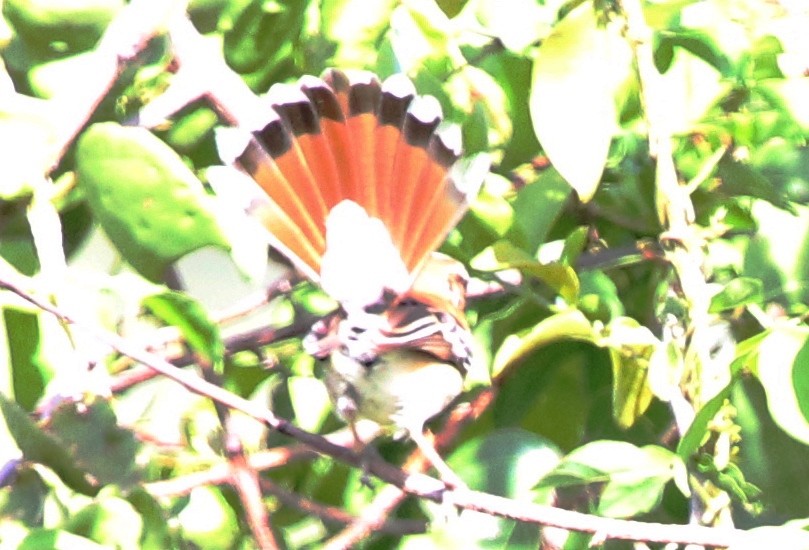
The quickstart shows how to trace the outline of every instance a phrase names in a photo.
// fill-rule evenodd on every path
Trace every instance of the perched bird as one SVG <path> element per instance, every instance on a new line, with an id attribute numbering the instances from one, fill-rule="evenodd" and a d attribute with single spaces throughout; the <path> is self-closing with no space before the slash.
<path id="1" fill-rule="evenodd" d="M 329 359 L 326 386 L 339 414 L 351 424 L 364 417 L 397 434 L 408 434 L 445 479 L 452 475 L 423 433 L 425 422 L 442 411 L 461 391 L 471 356 L 471 336 L 464 314 L 467 273 L 459 262 L 435 251 L 468 208 L 490 166 L 486 154 L 462 158 L 460 128 L 443 124 L 440 105 L 434 97 L 417 95 L 413 83 L 401 73 L 381 81 L 369 71 L 344 72 L 330 68 L 320 78 L 305 76 L 294 85 L 273 85 L 266 97 L 270 104 L 266 118 L 255 125 L 230 155 L 232 162 L 258 184 L 248 209 L 268 231 L 271 243 L 300 270 L 340 304 L 339 311 L 315 325 L 303 343 L 316 358 Z"/>

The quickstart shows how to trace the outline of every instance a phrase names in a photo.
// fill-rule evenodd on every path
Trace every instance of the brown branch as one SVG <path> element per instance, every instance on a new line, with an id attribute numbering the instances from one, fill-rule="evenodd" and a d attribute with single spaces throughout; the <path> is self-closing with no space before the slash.
<path id="1" fill-rule="evenodd" d="M 379 491 L 372 503 L 364 507 L 362 516 L 352 523 L 345 529 L 323 546 L 323 550 L 340 550 L 352 548 L 360 541 L 366 538 L 372 533 L 377 531 L 385 524 L 390 513 L 406 498 L 407 494 L 397 486 L 388 486 Z"/>
<path id="2" fill-rule="evenodd" d="M 264 491 L 276 497 L 283 505 L 297 509 L 308 514 L 319 518 L 325 522 L 351 523 L 357 519 L 354 515 L 345 512 L 342 508 L 324 505 L 282 488 L 266 479 L 261 478 L 261 486 Z M 388 520 L 378 525 L 376 531 L 396 535 L 408 535 L 425 533 L 427 529 L 426 521 L 419 520 L 398 520 Z"/>
<path id="3" fill-rule="evenodd" d="M 140 362 L 197 394 L 205 396 L 231 409 L 238 410 L 274 429 L 321 453 L 356 467 L 365 467 L 369 473 L 413 495 L 439 502 L 449 497 L 456 506 L 527 522 L 598 534 L 606 539 L 613 538 L 654 542 L 671 542 L 719 547 L 732 545 L 746 539 L 746 531 L 731 529 L 716 529 L 699 526 L 655 524 L 606 518 L 520 501 L 511 500 L 480 492 L 461 489 L 449 489 L 439 480 L 417 473 L 409 474 L 381 460 L 369 461 L 364 457 L 323 437 L 302 430 L 264 407 L 234 394 L 133 345 L 116 334 L 79 322 L 74 316 L 23 289 L 32 285 L 31 280 L 18 274 L 7 262 L 0 260 L 0 287 L 10 291 L 26 301 L 87 333 L 91 337 L 113 349 Z"/>
<path id="4" fill-rule="evenodd" d="M 247 522 L 257 546 L 260 550 L 272 550 L 280 547 L 272 531 L 269 527 L 270 523 L 268 511 L 264 504 L 262 491 L 257 470 L 252 467 L 248 460 L 241 443 L 235 434 L 228 433 L 227 455 L 230 468 L 230 484 L 236 489 L 245 512 Z"/>
<path id="5" fill-rule="evenodd" d="M 136 57 L 145 47 L 148 41 L 163 31 L 167 22 L 178 13 L 184 13 L 187 1 L 177 0 L 158 2 L 151 0 L 133 0 L 120 11 L 109 25 L 92 54 L 93 70 L 84 74 L 82 78 L 73 80 L 48 102 L 48 107 L 53 109 L 53 120 L 58 122 L 57 133 L 50 161 L 49 173 L 55 168 L 74 139 L 87 122 L 99 104 L 118 79 L 126 63 Z"/>

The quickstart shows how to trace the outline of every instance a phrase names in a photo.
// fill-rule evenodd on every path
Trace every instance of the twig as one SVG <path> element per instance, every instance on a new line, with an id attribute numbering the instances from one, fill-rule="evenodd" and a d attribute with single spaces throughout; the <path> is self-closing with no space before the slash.
<path id="1" fill-rule="evenodd" d="M 408 495 L 397 486 L 388 486 L 379 491 L 372 503 L 364 508 L 362 516 L 352 523 L 345 529 L 330 540 L 323 546 L 323 550 L 342 550 L 352 548 L 361 540 L 365 539 L 371 533 L 378 531 L 386 522 L 388 516 L 404 499 Z"/>
<path id="2" fill-rule="evenodd" d="M 666 105 L 660 75 L 654 65 L 650 28 L 646 24 L 640 0 L 619 0 L 626 19 L 626 33 L 633 46 L 641 87 L 641 93 L 648 128 L 650 153 L 656 160 L 656 203 L 661 222 L 666 229 L 660 240 L 667 246 L 666 258 L 671 264 L 678 278 L 680 295 L 688 304 L 688 319 L 677 319 L 686 324 L 688 331 L 683 335 L 676 325 L 664 327 L 663 342 L 673 342 L 682 352 L 685 368 L 682 394 L 675 394 L 671 404 L 680 435 L 685 434 L 698 410 L 723 386 L 721 381 L 729 381 L 730 374 L 729 364 L 712 359 L 710 351 L 713 341 L 709 309 L 711 296 L 704 272 L 703 238 L 694 224 L 694 209 L 687 186 L 680 185 L 673 160 L 672 137 L 667 122 Z M 724 505 L 718 515 L 703 517 L 703 507 L 710 503 L 700 502 L 695 495 L 692 499 L 692 521 L 732 525 L 729 506 Z M 730 456 L 730 438 L 719 433 L 713 455 Z M 716 494 L 720 501 L 728 503 L 727 495 Z"/>
<path id="3" fill-rule="evenodd" d="M 109 25 L 93 53 L 93 70 L 70 82 L 71 86 L 63 90 L 49 102 L 56 114 L 53 120 L 58 121 L 57 136 L 48 173 L 55 168 L 74 139 L 118 78 L 126 62 L 136 57 L 151 39 L 164 29 L 169 19 L 185 12 L 187 0 L 172 0 L 164 2 L 156 2 L 152 0 L 134 0 L 121 10 Z"/>
<path id="4" fill-rule="evenodd" d="M 283 505 L 297 509 L 308 514 L 319 518 L 326 522 L 337 522 L 346 524 L 351 523 L 357 519 L 354 515 L 345 512 L 342 508 L 320 504 L 299 495 L 286 490 L 262 477 L 261 486 L 264 491 L 275 496 Z M 377 526 L 376 531 L 395 535 L 403 535 L 420 534 L 426 532 L 427 528 L 426 522 L 422 520 L 405 520 L 401 519 L 389 520 Z"/>
<path id="5" fill-rule="evenodd" d="M 412 495 L 436 501 L 449 497 L 456 506 L 499 516 L 571 530 L 593 533 L 609 538 L 655 542 L 668 542 L 702 544 L 706 546 L 730 546 L 743 540 L 746 532 L 734 529 L 716 529 L 699 526 L 665 525 L 613 519 L 498 497 L 484 493 L 460 489 L 448 490 L 441 481 L 421 474 L 408 474 L 383 461 L 371 461 L 322 437 L 305 431 L 278 417 L 269 410 L 174 366 L 161 358 L 132 345 L 120 336 L 82 323 L 61 309 L 25 290 L 32 282 L 18 273 L 6 262 L 0 259 L 0 287 L 8 290 L 37 307 L 76 327 L 109 347 L 146 365 L 195 393 L 208 397 L 229 408 L 238 410 L 321 453 L 357 467 L 366 467 L 368 472 Z"/>
<path id="6" fill-rule="evenodd" d="M 230 475 L 230 466 L 226 463 L 222 463 L 205 470 L 179 476 L 166 480 L 153 482 L 145 484 L 144 488 L 154 497 L 175 497 L 187 495 L 195 488 L 206 485 L 220 485 L 228 482 Z M 252 453 L 248 458 L 249 467 L 258 471 L 269 470 L 286 465 L 295 461 L 314 458 L 318 455 L 309 448 L 299 445 L 287 447 L 280 447 Z M 333 443 L 339 444 L 338 440 Z"/>
<path id="7" fill-rule="evenodd" d="M 231 475 L 230 483 L 236 489 L 245 512 L 246 519 L 258 548 L 262 550 L 272 550 L 280 547 L 270 527 L 269 515 L 267 508 L 264 504 L 262 491 L 257 470 L 252 467 L 248 460 L 238 436 L 228 429 L 227 434 L 228 441 L 227 448 L 228 461 Z"/>

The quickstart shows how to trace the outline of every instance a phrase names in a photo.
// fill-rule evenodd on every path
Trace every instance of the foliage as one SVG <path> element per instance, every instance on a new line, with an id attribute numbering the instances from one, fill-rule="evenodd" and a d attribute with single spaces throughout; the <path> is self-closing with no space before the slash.
<path id="1" fill-rule="evenodd" d="M 632 0 L 407 0 L 195 0 L 187 12 L 208 43 L 221 51 L 229 67 L 255 91 L 333 66 L 372 69 L 383 77 L 401 71 L 441 102 L 446 119 L 462 124 L 466 152 L 489 151 L 497 162 L 476 202 L 443 248 L 466 263 L 479 281 L 498 282 L 504 290 L 473 298 L 469 310 L 481 368 L 470 376 L 464 402 L 491 395 L 491 402 L 456 436 L 447 462 L 472 488 L 525 502 L 552 503 L 607 517 L 708 525 L 773 526 L 766 536 L 796 544 L 809 512 L 809 385 L 808 268 L 809 207 L 809 47 L 805 31 L 809 15 L 797 2 L 669 0 L 644 1 L 640 28 Z M 212 105 L 192 93 L 171 118 L 152 130 L 131 126 L 143 107 L 171 92 L 177 70 L 169 25 L 157 25 L 108 91 L 83 119 L 78 139 L 54 156 L 86 84 L 105 67 L 94 51 L 109 25 L 142 26 L 120 0 L 5 0 L 0 31 L 5 99 L 0 104 L 0 275 L 15 271 L 32 277 L 29 290 L 80 316 L 81 323 L 104 327 L 146 347 L 313 433 L 328 434 L 343 426 L 332 413 L 316 362 L 302 351 L 301 336 L 332 304 L 307 282 L 278 288 L 268 306 L 234 316 L 228 307 L 263 288 L 267 275 L 266 248 L 254 227 L 214 185 L 219 158 L 214 129 L 223 126 Z M 161 378 L 134 379 L 142 367 L 6 291 L 1 296 L 4 359 L 0 368 L 0 548 L 250 548 L 256 544 L 249 501 L 228 475 L 194 484 L 192 474 L 221 471 L 239 455 L 262 457 L 295 441 Z M 329 457 L 305 457 L 258 470 L 273 531 L 287 547 L 316 547 L 338 532 L 348 512 L 360 517 L 382 488 L 363 484 L 363 473 Z M 446 511 L 427 501 L 406 501 L 364 544 L 369 548 L 411 545 L 534 548 L 545 534 L 530 523 L 464 512 L 442 524 Z M 412 444 L 382 439 L 374 444 L 385 460 L 401 465 Z M 588 548 L 590 535 L 571 535 L 565 548 Z M 665 169 L 670 159 L 679 185 L 667 185 Z"/>

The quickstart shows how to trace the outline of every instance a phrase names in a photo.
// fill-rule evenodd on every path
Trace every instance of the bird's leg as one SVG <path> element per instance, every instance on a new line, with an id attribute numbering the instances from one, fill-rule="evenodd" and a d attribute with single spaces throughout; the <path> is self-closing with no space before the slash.
<path id="1" fill-rule="evenodd" d="M 373 483 L 369 474 L 371 460 L 378 456 L 374 447 L 365 443 L 359 434 L 355 420 L 349 420 L 349 426 L 353 436 L 354 441 L 353 445 L 353 449 L 360 457 L 361 476 L 360 481 L 362 485 L 370 489 L 373 489 Z"/>
<path id="2" fill-rule="evenodd" d="M 416 444 L 426 459 L 435 469 L 438 473 L 440 478 L 449 488 L 456 489 L 466 489 L 467 487 L 465 483 L 448 465 L 438 453 L 430 439 L 421 431 L 413 430 L 409 432 L 410 437 Z"/>

